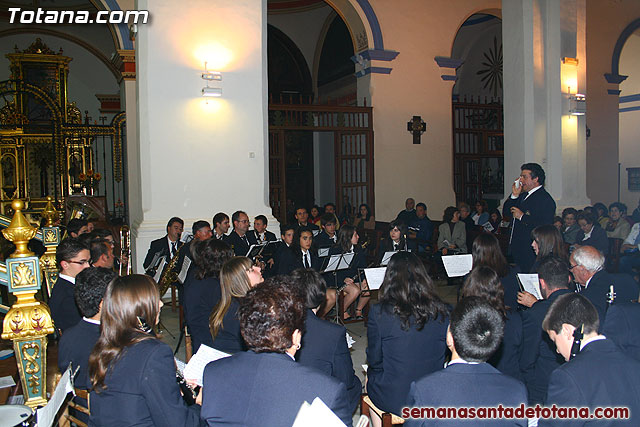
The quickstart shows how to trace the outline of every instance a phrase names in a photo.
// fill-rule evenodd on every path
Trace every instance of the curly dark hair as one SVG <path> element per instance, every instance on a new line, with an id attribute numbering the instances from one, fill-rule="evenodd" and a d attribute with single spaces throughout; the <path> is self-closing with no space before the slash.
<path id="1" fill-rule="evenodd" d="M 203 241 L 192 241 L 191 246 L 191 250 L 194 261 L 198 269 L 195 275 L 197 280 L 201 280 L 207 277 L 218 277 L 223 264 L 234 256 L 234 252 L 229 245 L 221 240 L 215 239 L 208 239 Z"/>
<path id="2" fill-rule="evenodd" d="M 249 291 L 241 301 L 237 314 L 240 324 L 241 333 L 249 349 L 257 353 L 267 352 L 284 353 L 293 345 L 292 336 L 295 330 L 303 331 L 306 313 L 304 301 L 299 291 L 295 289 L 295 285 L 290 278 L 283 276 L 275 276 Z"/>
<path id="3" fill-rule="evenodd" d="M 88 318 L 95 316 L 99 311 L 101 302 L 109 283 L 118 276 L 112 269 L 101 267 L 89 267 L 80 272 L 76 277 L 74 289 L 74 294 L 76 303 L 82 315 Z"/>

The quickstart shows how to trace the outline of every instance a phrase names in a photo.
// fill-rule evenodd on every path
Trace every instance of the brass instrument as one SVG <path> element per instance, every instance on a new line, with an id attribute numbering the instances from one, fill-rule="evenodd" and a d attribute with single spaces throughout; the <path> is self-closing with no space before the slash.
<path id="1" fill-rule="evenodd" d="M 161 298 L 167 291 L 170 285 L 178 281 L 178 274 L 175 270 L 176 265 L 180 257 L 180 253 L 185 244 L 183 244 L 176 252 L 168 264 L 165 268 L 158 283 L 158 287 L 160 294 Z"/>
<path id="2" fill-rule="evenodd" d="M 131 258 L 130 235 L 130 230 L 128 226 L 124 225 L 120 229 L 120 249 L 121 247 L 120 255 L 119 276 L 130 275 L 132 272 Z"/>

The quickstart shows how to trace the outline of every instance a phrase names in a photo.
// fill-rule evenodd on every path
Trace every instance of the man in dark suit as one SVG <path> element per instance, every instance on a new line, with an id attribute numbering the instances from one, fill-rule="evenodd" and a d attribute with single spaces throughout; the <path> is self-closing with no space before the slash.
<path id="1" fill-rule="evenodd" d="M 210 225 L 207 221 L 203 220 L 197 220 L 192 225 L 192 239 L 186 242 L 180 252 L 178 264 L 181 266 L 183 266 L 185 258 L 189 258 L 192 263 L 194 256 L 192 250 L 195 244 L 194 242 L 198 242 L 206 240 L 213 236 L 213 232 Z"/>
<path id="2" fill-rule="evenodd" d="M 222 212 L 218 212 L 220 213 L 215 214 L 212 221 L 214 229 L 213 230 L 213 237 L 219 240 L 226 240 L 226 234 L 230 228 L 230 224 L 228 215 Z"/>
<path id="3" fill-rule="evenodd" d="M 447 334 L 447 345 L 452 353 L 451 360 L 445 369 L 430 374 L 412 383 L 407 400 L 407 407 L 402 408 L 402 416 L 407 419 L 405 425 L 410 426 L 447 425 L 460 425 L 460 419 L 441 419 L 432 417 L 418 418 L 411 418 L 411 408 L 430 408 L 435 410 L 441 407 L 495 407 L 500 404 L 506 407 L 517 407 L 526 402 L 526 390 L 523 384 L 510 376 L 503 374 L 486 362 L 498 348 L 503 337 L 504 321 L 500 313 L 481 297 L 466 297 L 461 300 L 451 314 L 451 321 Z M 508 426 L 527 426 L 527 418 L 516 419 L 491 419 L 491 425 Z"/>
<path id="4" fill-rule="evenodd" d="M 281 241 L 278 245 L 274 252 L 273 258 L 274 262 L 270 269 L 272 275 L 277 274 L 280 268 L 280 265 L 283 261 L 283 257 L 287 257 L 289 251 L 294 239 L 295 231 L 295 226 L 292 224 L 285 224 L 280 227 L 281 231 Z"/>
<path id="5" fill-rule="evenodd" d="M 521 166 L 521 175 L 512 186 L 512 195 L 504 201 L 503 216 L 513 217 L 513 225 L 509 248 L 510 252 L 513 256 L 515 261 L 523 272 L 529 272 L 535 260 L 535 254 L 531 247 L 532 240 L 531 233 L 537 226 L 553 223 L 556 207 L 556 203 L 548 192 L 544 189 L 545 173 L 541 166 L 536 163 L 526 163 Z"/>
<path id="6" fill-rule="evenodd" d="M 346 386 L 352 414 L 360 401 L 361 383 L 354 371 L 351 356 L 347 344 L 345 327 L 320 319 L 316 315 L 321 305 L 325 303 L 327 290 L 325 281 L 318 272 L 307 269 L 297 269 L 292 274 L 292 280 L 297 283 L 306 299 L 307 313 L 305 323 L 305 331 L 302 338 L 301 348 L 296 355 L 296 359 L 303 365 L 315 368 L 339 380 Z"/>
<path id="7" fill-rule="evenodd" d="M 334 214 L 324 214 L 321 218 L 321 223 L 322 230 L 314 239 L 314 247 L 319 248 L 329 248 L 336 244 L 337 240 L 337 235 L 336 230 L 337 224 L 337 220 Z"/>
<path id="8" fill-rule="evenodd" d="M 248 233 L 249 227 L 249 219 L 246 213 L 242 211 L 235 211 L 232 216 L 233 230 L 227 237 L 226 242 L 230 245 L 236 256 L 246 256 L 249 250 L 250 246 L 257 243 L 254 233 Z"/>
<path id="9" fill-rule="evenodd" d="M 573 251 L 570 257 L 571 270 L 577 283 L 585 288 L 581 293 L 585 297 L 595 306 L 598 312 L 599 318 L 603 324 L 605 323 L 607 307 L 609 298 L 610 288 L 613 284 L 615 295 L 615 301 L 619 303 L 626 303 L 632 301 L 637 301 L 640 290 L 637 283 L 631 276 L 624 274 L 611 274 L 604 270 L 605 258 L 601 252 L 590 246 L 581 246 Z"/>
<path id="10" fill-rule="evenodd" d="M 588 299 L 577 293 L 571 293 L 560 297 L 551 305 L 543 322 L 543 328 L 567 362 L 552 372 L 545 404 L 566 407 L 589 407 L 593 412 L 595 408 L 618 407 L 627 407 L 630 419 L 620 420 L 603 420 L 597 425 L 639 425 L 640 421 L 640 362 L 626 355 L 610 340 L 598 333 L 599 323 L 597 311 Z M 588 421 L 584 419 L 564 420 L 561 425 L 586 425 Z M 557 419 L 540 419 L 538 425 L 543 426 L 560 424 Z M 580 344 L 574 346 L 574 340 L 578 340 Z"/>
<path id="11" fill-rule="evenodd" d="M 296 224 L 296 229 L 302 227 L 306 227 L 312 230 L 312 231 L 319 230 L 318 226 L 314 224 L 308 222 L 308 212 L 306 208 L 300 206 L 296 208 L 295 214 Z"/>
<path id="12" fill-rule="evenodd" d="M 542 329 L 542 322 L 551 304 L 560 296 L 572 292 L 568 289 L 569 281 L 569 270 L 567 264 L 559 258 L 549 256 L 542 259 L 538 271 L 541 292 L 544 299 L 535 302 L 530 309 L 521 312 L 523 328 L 523 345 L 520 360 L 520 368 L 529 394 L 529 405 L 543 404 L 547 389 L 549 377 L 552 371 L 561 365 L 563 361 L 556 351 L 548 336 Z M 520 299 L 523 293 L 518 293 Z"/>
<path id="13" fill-rule="evenodd" d="M 71 362 L 73 370 L 79 369 L 74 379 L 74 383 L 77 388 L 84 389 L 89 389 L 88 374 L 89 357 L 100 335 L 100 320 L 102 300 L 108 284 L 117 277 L 116 273 L 110 269 L 99 267 L 90 267 L 79 273 L 76 277 L 76 283 L 74 291 L 76 303 L 83 317 L 76 325 L 66 330 L 59 342 L 58 349 L 58 365 L 60 372 L 64 372 Z M 75 416 L 82 421 L 88 421 L 86 414 L 76 411 Z M 86 407 L 86 400 L 75 397 L 79 404 Z"/>
<path id="14" fill-rule="evenodd" d="M 267 230 L 267 220 L 266 216 L 262 215 L 257 215 L 254 220 L 254 230 L 251 231 L 255 238 L 258 243 L 262 243 L 267 242 L 276 241 L 277 239 L 275 234 Z"/>
<path id="15" fill-rule="evenodd" d="M 607 315 L 602 328 L 602 333 L 622 349 L 624 353 L 633 358 L 640 361 L 640 303 L 616 303 L 610 306 L 607 311 Z"/>
<path id="16" fill-rule="evenodd" d="M 151 264 L 157 253 L 159 257 L 166 256 L 166 261 L 168 264 L 183 244 L 180 240 L 184 225 L 184 221 L 177 217 L 172 217 L 166 225 L 167 235 L 151 242 L 150 247 L 146 255 L 143 265 L 145 270 L 155 266 Z"/>
<path id="17" fill-rule="evenodd" d="M 415 206 L 415 200 L 412 198 L 407 198 L 405 202 L 405 209 L 399 212 L 396 218 L 396 221 L 399 221 L 405 224 L 406 227 L 409 227 L 417 218 Z"/>
<path id="18" fill-rule="evenodd" d="M 61 333 L 75 325 L 82 319 L 75 300 L 74 293 L 75 277 L 83 270 L 90 266 L 90 251 L 88 247 L 81 242 L 74 238 L 66 238 L 58 246 L 56 252 L 56 260 L 59 271 L 58 279 L 53 287 L 49 305 L 55 328 Z"/>

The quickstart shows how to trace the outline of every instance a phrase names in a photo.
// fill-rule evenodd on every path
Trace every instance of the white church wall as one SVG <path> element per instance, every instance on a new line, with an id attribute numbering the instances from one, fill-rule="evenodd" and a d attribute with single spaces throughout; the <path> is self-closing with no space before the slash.
<path id="1" fill-rule="evenodd" d="M 636 110 L 620 111 L 619 116 L 619 144 L 620 150 L 619 154 L 620 170 L 621 202 L 626 203 L 630 213 L 637 206 L 640 195 L 640 191 L 628 191 L 628 177 L 627 168 L 640 168 L 640 99 L 629 102 L 620 102 L 619 107 L 624 110 L 636 107 Z M 640 30 L 637 31 L 628 39 L 623 48 L 620 60 L 620 73 L 629 77 L 620 85 L 621 92 L 620 97 L 635 95 L 640 96 Z"/>

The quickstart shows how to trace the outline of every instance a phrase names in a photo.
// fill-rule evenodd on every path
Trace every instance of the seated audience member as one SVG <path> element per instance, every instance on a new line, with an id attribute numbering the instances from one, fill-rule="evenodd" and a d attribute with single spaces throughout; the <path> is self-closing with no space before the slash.
<path id="1" fill-rule="evenodd" d="M 367 229 L 371 230 L 375 229 L 375 219 L 371 211 L 370 207 L 366 204 L 361 204 L 359 207 L 358 213 L 355 218 L 353 224 L 356 228 L 361 229 Z"/>
<path id="2" fill-rule="evenodd" d="M 213 238 L 220 240 L 226 240 L 227 233 L 230 227 L 230 220 L 228 215 L 222 212 L 218 212 L 220 213 L 215 214 L 212 220 L 213 226 L 214 227 L 213 232 Z"/>
<path id="3" fill-rule="evenodd" d="M 233 252 L 228 244 L 219 239 L 209 239 L 201 242 L 194 242 L 192 253 L 195 267 L 186 278 L 184 285 L 184 318 L 193 342 L 193 352 L 196 352 L 202 343 L 213 348 L 213 339 L 208 325 L 210 316 L 215 306 L 221 301 L 220 271 L 224 263 L 233 257 Z"/>
<path id="4" fill-rule="evenodd" d="M 458 210 L 460 213 L 460 220 L 465 226 L 466 231 L 470 231 L 473 227 L 475 225 L 472 217 L 471 216 L 471 209 L 469 205 L 464 202 L 458 203 Z"/>
<path id="5" fill-rule="evenodd" d="M 438 250 L 444 255 L 456 253 L 467 253 L 466 240 L 466 230 L 464 222 L 461 221 L 460 216 L 460 212 L 456 207 L 450 206 L 445 209 L 443 217 L 443 222 L 439 227 L 438 244 Z"/>
<path id="6" fill-rule="evenodd" d="M 570 275 L 568 265 L 564 260 L 553 256 L 548 256 L 539 261 L 538 273 L 541 293 L 544 299 L 535 302 L 535 297 L 530 309 L 522 312 L 523 336 L 523 344 L 520 362 L 520 366 L 524 381 L 528 391 L 530 405 L 542 404 L 545 399 L 549 377 L 552 371 L 563 363 L 562 359 L 557 353 L 547 334 L 542 329 L 542 322 L 551 304 L 560 296 L 571 292 L 568 288 Z M 521 299 L 521 293 L 518 300 L 522 305 L 530 305 Z"/>
<path id="7" fill-rule="evenodd" d="M 333 280 L 329 282 L 331 287 L 337 285 L 337 292 L 345 290 L 343 320 L 353 320 L 347 311 L 352 304 L 358 300 L 355 311 L 356 320 L 363 319 L 362 312 L 371 296 L 362 292 L 368 290 L 365 279 L 361 282 L 357 281 L 359 277 L 358 270 L 365 268 L 367 264 L 365 252 L 358 246 L 359 236 L 355 228 L 349 225 L 345 225 L 339 230 L 337 244 L 330 249 L 329 254 L 334 255 L 342 254 L 343 255 L 353 254 L 352 260 L 348 269 L 338 270 Z"/>
<path id="8" fill-rule="evenodd" d="M 321 218 L 320 223 L 322 230 L 314 239 L 314 243 L 315 247 L 319 249 L 324 248 L 329 248 L 337 243 L 337 238 L 336 230 L 337 222 L 337 218 L 332 214 L 324 214 Z"/>
<path id="9" fill-rule="evenodd" d="M 295 361 L 295 354 L 301 347 L 302 332 L 305 322 L 305 304 L 296 286 L 287 277 L 277 276 L 248 292 L 242 300 L 238 311 L 241 333 L 250 351 L 238 353 L 230 357 L 217 360 L 207 365 L 204 374 L 202 419 L 210 426 L 225 425 L 248 426 L 288 426 L 292 425 L 303 401 L 312 402 L 317 396 L 348 426 L 352 425 L 352 410 L 345 386 L 337 379 Z"/>
<path id="10" fill-rule="evenodd" d="M 582 294 L 571 293 L 559 297 L 549 308 L 542 325 L 557 349 L 567 362 L 552 372 L 545 404 L 566 407 L 589 407 L 592 412 L 597 408 L 614 407 L 626 407 L 629 411 L 630 419 L 624 421 L 605 423 L 609 425 L 617 424 L 634 425 L 640 420 L 640 362 L 628 356 L 610 340 L 598 333 L 599 321 L 597 310 Z M 538 426 L 559 425 L 558 419 L 540 419 Z M 575 420 L 574 425 L 587 425 L 586 420 Z M 573 340 L 580 341 L 576 348 Z"/>
<path id="11" fill-rule="evenodd" d="M 577 220 L 581 230 L 578 233 L 574 247 L 587 246 L 592 246 L 604 254 L 608 254 L 609 244 L 607 235 L 597 222 L 594 222 L 594 218 L 592 214 L 583 211 L 578 213 Z"/>
<path id="12" fill-rule="evenodd" d="M 483 200 L 479 200 L 475 205 L 476 210 L 471 216 L 472 220 L 474 221 L 474 225 L 481 226 L 488 222 L 490 218 L 489 215 L 487 202 Z"/>
<path id="13" fill-rule="evenodd" d="M 312 249 L 313 243 L 313 233 L 308 227 L 299 227 L 294 234 L 293 242 L 288 251 L 283 251 L 279 260 L 278 267 L 278 274 L 287 275 L 297 268 L 310 268 L 319 271 L 321 267 L 322 262 L 315 253 L 315 250 Z"/>
<path id="14" fill-rule="evenodd" d="M 255 237 L 252 233 L 248 233 L 249 227 L 249 219 L 246 213 L 242 211 L 237 211 L 232 214 L 233 231 L 227 236 L 225 242 L 230 245 L 236 256 L 246 256 L 251 246 L 257 243 Z"/>
<path id="15" fill-rule="evenodd" d="M 600 225 L 604 229 L 606 228 L 609 221 L 608 212 L 607 206 L 600 202 L 594 204 L 593 208 L 589 207 L 585 207 L 585 211 L 589 210 L 592 211 L 595 219 Z"/>
<path id="16" fill-rule="evenodd" d="M 561 230 L 564 242 L 571 244 L 575 244 L 576 242 L 577 236 L 580 230 L 580 227 L 577 223 L 577 211 L 573 208 L 565 208 L 562 212 L 563 229 Z"/>
<path id="17" fill-rule="evenodd" d="M 240 331 L 240 327 L 237 316 L 237 312 L 240 301 L 250 289 L 263 281 L 260 268 L 254 265 L 248 258 L 236 256 L 225 262 L 220 271 L 221 298 L 209 318 L 209 325 L 213 342 L 213 347 L 223 352 L 234 353 L 246 350 Z"/>
<path id="18" fill-rule="evenodd" d="M 258 243 L 263 243 L 277 240 L 275 234 L 267 230 L 267 224 L 268 222 L 266 216 L 262 215 L 255 216 L 254 225 L 254 230 L 252 231 Z"/>
<path id="19" fill-rule="evenodd" d="M 487 362 L 500 346 L 504 324 L 503 315 L 484 299 L 477 297 L 466 297 L 460 301 L 451 314 L 451 322 L 446 335 L 447 346 L 451 350 L 452 356 L 445 369 L 434 372 L 412 383 L 408 398 L 408 407 L 496 407 L 500 405 L 507 407 L 518 407 L 522 404 L 526 404 L 527 397 L 526 390 L 522 383 L 498 371 Z M 406 419 L 406 426 L 455 425 L 465 425 L 459 419 Z M 492 420 L 486 425 L 513 426 L 527 427 L 528 423 L 525 418 Z M 473 420 L 470 425 L 482 425 L 477 420 Z"/>
<path id="20" fill-rule="evenodd" d="M 561 217 L 559 216 L 555 216 L 553 222 L 553 226 L 556 227 L 562 234 L 562 232 L 564 228 L 564 223 Z"/>
<path id="21" fill-rule="evenodd" d="M 405 202 L 405 209 L 399 212 L 396 218 L 396 221 L 403 222 L 408 228 L 417 218 L 415 206 L 415 200 L 412 198 L 407 198 Z"/>
<path id="22" fill-rule="evenodd" d="M 338 217 L 336 213 L 336 205 L 330 202 L 325 204 L 323 208 L 324 210 L 324 214 L 328 214 L 333 215 L 336 221 L 336 230 L 339 230 L 341 224 L 341 220 Z"/>
<path id="23" fill-rule="evenodd" d="M 296 222 L 295 224 L 296 230 L 301 227 L 306 227 L 312 230 L 312 231 L 320 229 L 314 224 L 308 222 L 308 218 L 309 216 L 306 208 L 300 206 L 296 208 L 295 215 Z"/>
<path id="24" fill-rule="evenodd" d="M 420 252 L 424 251 L 431 241 L 431 239 L 433 232 L 433 224 L 427 216 L 427 206 L 423 203 L 418 203 L 416 206 L 416 218 L 409 225 L 408 234 L 408 238 L 413 241 L 413 249 L 417 248 Z"/>
<path id="25" fill-rule="evenodd" d="M 596 307 L 600 319 L 602 319 L 602 325 L 605 321 L 609 289 L 613 284 L 617 303 L 625 303 L 638 300 L 640 288 L 633 278 L 626 274 L 611 274 L 604 270 L 605 258 L 603 254 L 595 248 L 588 246 L 583 246 L 573 251 L 570 258 L 571 270 L 576 282 L 585 289 L 580 293 L 588 299 Z"/>
<path id="26" fill-rule="evenodd" d="M 379 292 L 379 303 L 372 306 L 368 317 L 367 332 L 368 342 L 366 351 L 368 364 L 367 377 L 367 391 L 374 405 L 383 411 L 399 414 L 404 404 L 411 383 L 425 375 L 443 369 L 446 350 L 445 340 L 449 314 L 448 306 L 440 299 L 435 291 L 435 287 L 422 262 L 416 255 L 408 252 L 400 252 L 392 256 Z"/>
<path id="27" fill-rule="evenodd" d="M 318 205 L 314 205 L 311 209 L 310 212 L 310 216 L 309 221 L 314 224 L 318 226 L 320 226 L 321 216 L 320 212 L 320 208 Z"/>
<path id="28" fill-rule="evenodd" d="M 58 367 L 60 372 L 64 372 L 71 362 L 73 370 L 79 369 L 74 378 L 74 383 L 77 388 L 84 389 L 88 388 L 89 357 L 100 336 L 100 319 L 103 296 L 109 283 L 117 277 L 116 273 L 111 269 L 96 267 L 90 267 L 79 273 L 76 277 L 76 283 L 74 291 L 76 303 L 83 317 L 76 325 L 68 329 L 60 339 L 58 346 Z M 88 415 L 75 410 L 73 415 L 84 422 L 88 422 Z M 76 396 L 73 400 L 86 407 L 88 402 Z"/>
<path id="29" fill-rule="evenodd" d="M 378 250 L 379 255 L 378 264 L 381 262 L 386 252 L 408 251 L 408 248 L 406 236 L 407 228 L 403 222 L 395 220 L 388 225 L 389 232 L 389 236 L 383 239 Z"/>
<path id="30" fill-rule="evenodd" d="M 638 275 L 633 269 L 640 267 L 640 223 L 635 223 L 630 232 L 624 241 L 621 247 L 621 251 L 624 255 L 620 257 L 619 266 L 619 272 L 628 274 L 634 276 Z"/>
<path id="31" fill-rule="evenodd" d="M 498 209 L 494 209 L 490 214 L 490 218 L 489 221 L 491 225 L 493 228 L 492 233 L 498 234 L 500 231 L 502 221 L 502 217 Z"/>
<path id="32" fill-rule="evenodd" d="M 113 247 L 108 240 L 99 238 L 94 238 L 90 243 L 90 265 L 94 267 L 101 267 L 109 269 L 113 269 L 114 267 L 115 257 L 113 253 Z"/>
<path id="33" fill-rule="evenodd" d="M 70 237 L 74 238 L 78 238 L 81 234 L 89 233 L 87 220 L 83 219 L 73 218 L 75 219 L 71 219 L 67 225 L 67 232 Z"/>
<path id="34" fill-rule="evenodd" d="M 604 229 L 606 231 L 607 237 L 612 238 L 625 239 L 628 235 L 631 229 L 631 225 L 627 220 L 626 216 L 627 210 L 627 206 L 624 204 L 619 202 L 615 202 L 609 205 L 609 221 Z"/>
<path id="35" fill-rule="evenodd" d="M 531 273 L 535 273 L 541 260 L 546 257 L 552 255 L 568 261 L 568 252 L 565 246 L 561 233 L 553 225 L 543 225 L 535 228 L 532 232 L 532 242 L 531 247 L 536 256 L 535 261 L 531 269 Z"/>
<path id="36" fill-rule="evenodd" d="M 291 276 L 292 281 L 301 289 L 307 310 L 304 332 L 302 337 L 301 348 L 296 355 L 296 359 L 303 365 L 315 368 L 329 376 L 333 376 L 345 385 L 349 399 L 351 412 L 354 412 L 360 400 L 361 390 L 361 383 L 354 371 L 353 364 L 346 340 L 346 330 L 343 326 L 320 319 L 316 316 L 320 307 L 325 303 L 327 289 L 325 281 L 318 272 L 308 269 L 296 269 Z"/>
<path id="37" fill-rule="evenodd" d="M 465 281 L 461 293 L 461 297 L 480 297 L 486 299 L 501 315 L 504 320 L 504 336 L 501 344 L 488 361 L 493 366 L 501 372 L 518 380 L 522 380 L 519 363 L 522 350 L 523 333 L 521 316 L 514 306 L 507 306 L 504 302 L 504 291 L 499 278 L 495 271 L 486 265 L 475 266 Z"/>
<path id="38" fill-rule="evenodd" d="M 56 261 L 59 271 L 58 278 L 52 290 L 51 297 L 48 304 L 50 309 L 55 328 L 61 333 L 78 323 L 81 319 L 81 315 L 76 304 L 74 294 L 75 277 L 83 270 L 90 266 L 90 252 L 87 246 L 73 238 L 66 238 L 58 246 L 56 252 Z"/>
<path id="39" fill-rule="evenodd" d="M 640 361 L 640 305 L 636 302 L 612 304 L 608 309 L 602 332 L 607 338 L 612 340 L 624 353 L 633 358 Z"/>
<path id="40" fill-rule="evenodd" d="M 199 426 L 199 404 L 188 408 L 181 395 L 176 379 L 176 370 L 172 349 L 155 336 L 152 328 L 157 325 L 162 305 L 155 282 L 149 276 L 136 274 L 117 278 L 108 285 L 103 301 L 101 315 L 101 334 L 89 358 L 90 392 L 90 425 L 99 426 L 131 425 L 144 426 Z"/>
<path id="41" fill-rule="evenodd" d="M 495 271 L 500 279 L 504 293 L 504 297 L 503 301 L 505 305 L 513 309 L 517 309 L 517 295 L 519 288 L 517 273 L 521 272 L 517 266 L 509 266 L 496 237 L 488 233 L 481 233 L 475 239 L 472 245 L 472 264 L 474 267 L 481 266 L 486 266 Z"/>

